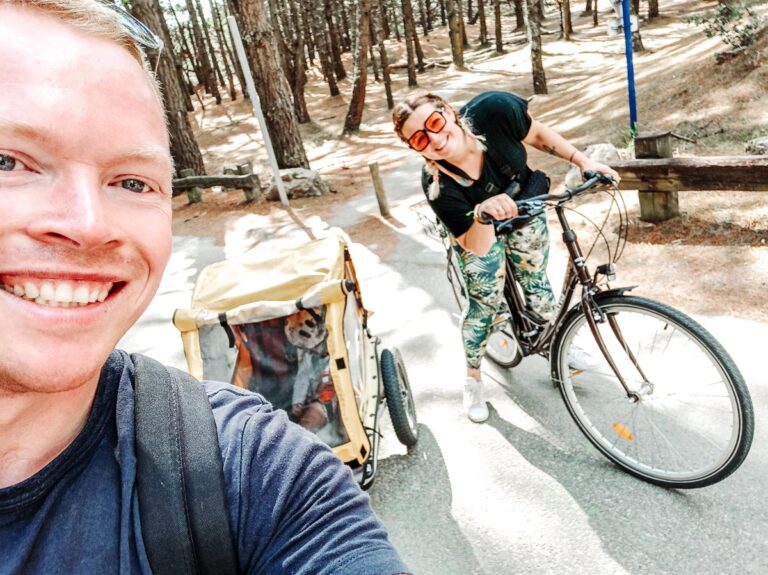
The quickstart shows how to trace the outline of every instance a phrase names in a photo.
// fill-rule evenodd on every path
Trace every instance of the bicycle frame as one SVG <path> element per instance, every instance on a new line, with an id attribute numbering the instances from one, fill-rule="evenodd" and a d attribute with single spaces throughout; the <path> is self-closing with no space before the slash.
<path id="1" fill-rule="evenodd" d="M 595 296 L 603 291 L 590 274 L 575 233 L 568 223 L 563 204 L 559 203 L 554 208 L 562 229 L 562 239 L 568 251 L 570 264 L 566 270 L 556 318 L 543 326 L 532 317 L 526 309 L 524 298 L 514 278 L 513 265 L 508 257 L 506 261 L 506 274 L 504 294 L 512 313 L 513 334 L 524 355 L 540 354 L 548 358 L 551 342 L 565 315 L 569 310 L 570 304 L 578 285 L 582 286 L 580 302 L 592 334 L 600 350 L 630 399 L 637 402 L 640 398 L 629 387 L 615 363 L 599 331 L 597 324 L 607 321 L 619 343 L 645 382 L 648 382 L 637 360 L 627 344 L 615 319 L 604 314 L 595 300 Z"/>

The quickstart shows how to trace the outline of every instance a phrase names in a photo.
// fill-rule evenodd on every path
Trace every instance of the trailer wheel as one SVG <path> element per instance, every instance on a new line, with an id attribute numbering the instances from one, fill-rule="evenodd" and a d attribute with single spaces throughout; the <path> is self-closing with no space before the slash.
<path id="1" fill-rule="evenodd" d="M 403 360 L 398 350 L 391 351 L 385 348 L 380 355 L 380 368 L 387 405 L 394 429 L 399 441 L 404 445 L 410 447 L 414 446 L 418 439 L 417 418 L 413 398 Z"/>

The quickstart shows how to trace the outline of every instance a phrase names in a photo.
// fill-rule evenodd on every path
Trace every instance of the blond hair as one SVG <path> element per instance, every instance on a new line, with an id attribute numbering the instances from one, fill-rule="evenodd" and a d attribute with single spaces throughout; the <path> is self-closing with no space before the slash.
<path id="1" fill-rule="evenodd" d="M 34 8 L 52 15 L 89 35 L 114 42 L 126 50 L 142 67 L 162 106 L 163 101 L 160 86 L 157 79 L 148 62 L 145 52 L 139 44 L 123 26 L 116 12 L 105 6 L 103 2 L 96 0 L 0 0 L 0 5 L 13 5 Z"/>
<path id="2" fill-rule="evenodd" d="M 437 110 L 451 110 L 456 118 L 457 123 L 465 134 L 474 139 L 479 149 L 486 150 L 485 139 L 482 135 L 476 135 L 473 130 L 468 118 L 459 116 L 445 99 L 438 95 L 425 90 L 416 90 L 408 95 L 393 108 L 392 119 L 394 130 L 403 142 L 408 143 L 401 132 L 404 124 L 417 108 L 424 104 L 431 103 Z M 435 200 L 439 196 L 440 190 L 439 178 L 441 171 L 451 173 L 440 167 L 435 161 L 425 158 L 426 170 L 432 179 L 427 195 L 430 200 Z"/>

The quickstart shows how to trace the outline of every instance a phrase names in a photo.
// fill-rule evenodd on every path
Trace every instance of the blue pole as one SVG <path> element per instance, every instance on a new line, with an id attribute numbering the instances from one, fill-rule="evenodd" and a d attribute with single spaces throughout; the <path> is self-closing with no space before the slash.
<path id="1" fill-rule="evenodd" d="M 633 63 L 632 38 L 629 0 L 622 0 L 622 11 L 623 27 L 625 39 L 625 49 L 627 64 L 627 71 L 628 91 L 630 114 L 630 131 L 634 136 L 637 132 L 637 113 L 635 95 L 635 89 Z"/>

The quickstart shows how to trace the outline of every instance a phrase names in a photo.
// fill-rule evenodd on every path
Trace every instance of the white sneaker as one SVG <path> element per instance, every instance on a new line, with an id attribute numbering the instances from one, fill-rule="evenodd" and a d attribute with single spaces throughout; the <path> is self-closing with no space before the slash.
<path id="1" fill-rule="evenodd" d="M 579 372 L 594 370 L 599 364 L 593 356 L 579 347 L 574 346 L 569 350 L 568 359 L 568 365 L 571 370 Z"/>
<path id="2" fill-rule="evenodd" d="M 470 420 L 476 423 L 481 423 L 488 419 L 489 415 L 489 411 L 484 399 L 483 390 L 483 383 L 471 377 L 467 377 L 464 385 L 463 400 L 464 409 Z"/>

